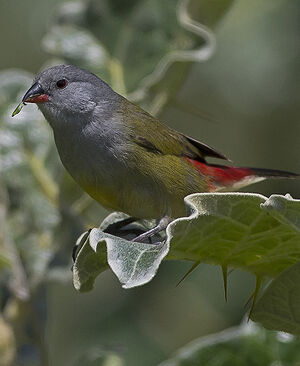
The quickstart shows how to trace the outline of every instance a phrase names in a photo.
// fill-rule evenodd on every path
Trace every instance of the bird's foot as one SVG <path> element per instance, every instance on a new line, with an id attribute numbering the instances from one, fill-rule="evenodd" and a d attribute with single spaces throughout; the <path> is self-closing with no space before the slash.
<path id="1" fill-rule="evenodd" d="M 148 239 L 150 242 L 149 244 L 156 245 L 161 243 L 162 242 L 157 242 L 153 243 L 151 242 L 151 238 L 155 235 L 159 233 L 163 230 L 165 230 L 168 225 L 171 221 L 171 218 L 167 216 L 164 216 L 155 227 L 139 235 L 131 241 L 136 242 L 144 242 L 145 239 Z"/>

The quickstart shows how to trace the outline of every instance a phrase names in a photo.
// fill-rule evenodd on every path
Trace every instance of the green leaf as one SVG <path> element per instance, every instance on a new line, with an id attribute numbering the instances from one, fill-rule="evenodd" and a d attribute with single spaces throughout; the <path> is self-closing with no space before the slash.
<path id="1" fill-rule="evenodd" d="M 277 277 L 274 279 L 258 301 L 253 311 L 251 318 L 253 320 L 261 323 L 266 328 L 272 330 L 278 330 L 295 334 L 300 335 L 300 261 L 284 271 Z"/>
<path id="2" fill-rule="evenodd" d="M 84 292 L 88 291 L 92 289 L 95 278 L 102 272 L 108 268 L 108 265 L 106 259 L 106 253 L 103 251 L 94 251 L 89 243 L 89 232 L 84 232 L 79 238 L 76 243 L 76 246 L 78 246 L 76 258 L 73 268 L 73 282 L 75 289 Z"/>
<path id="3" fill-rule="evenodd" d="M 219 193 L 211 194 L 194 194 L 186 197 L 186 201 L 189 217 L 176 219 L 168 226 L 167 231 L 170 243 L 171 249 L 168 255 L 168 259 L 183 259 L 243 269 L 254 274 L 259 277 L 274 277 L 280 273 L 286 268 L 300 260 L 300 233 L 288 221 L 278 220 L 278 214 L 266 209 L 270 202 L 289 202 L 295 211 L 300 209 L 299 201 L 281 196 L 273 196 L 269 199 L 261 195 L 248 193 Z"/>
<path id="4" fill-rule="evenodd" d="M 101 229 L 93 229 L 79 238 L 77 244 L 82 245 L 81 249 L 79 250 L 74 264 L 73 280 L 75 289 L 82 291 L 87 291 L 92 289 L 95 278 L 109 266 L 116 275 L 124 288 L 129 288 L 139 286 L 150 281 L 154 276 L 161 261 L 167 253 L 168 248 L 166 244 L 154 244 L 134 243 L 124 238 L 120 238 L 106 233 L 101 230 L 113 220 L 118 221 L 124 216 L 116 214 L 112 214 L 105 220 L 104 225 L 102 223 Z M 138 225 L 133 226 L 136 229 Z"/>
<path id="5" fill-rule="evenodd" d="M 184 347 L 178 350 L 173 357 L 159 364 L 159 366 L 193 366 L 197 365 L 214 366 L 218 365 L 223 366 L 262 366 L 274 364 L 287 365 L 296 365 L 300 355 L 300 340 L 295 337 L 275 332 L 269 332 L 251 322 L 247 324 L 245 323 L 238 327 L 231 328 L 219 333 L 200 338 L 194 340 Z"/>
<path id="6" fill-rule="evenodd" d="M 166 230 L 167 238 L 164 244 L 154 245 L 131 242 L 125 238 L 113 236 L 103 232 L 103 226 L 98 229 L 93 229 L 84 246 L 88 252 L 89 256 L 94 257 L 89 247 L 98 255 L 105 250 L 104 243 L 107 247 L 107 262 L 125 288 L 141 285 L 151 280 L 155 274 L 160 263 L 164 258 L 180 260 L 187 260 L 219 265 L 225 268 L 240 268 L 252 273 L 259 278 L 272 278 L 278 275 L 286 268 L 300 260 L 300 234 L 293 223 L 300 212 L 299 201 L 284 196 L 273 196 L 269 199 L 261 195 L 246 193 L 203 193 L 191 195 L 185 198 L 188 213 L 187 217 L 179 218 L 170 223 Z M 106 221 L 105 226 L 121 219 L 120 215 L 111 214 Z M 282 210 L 278 220 L 278 209 L 275 214 L 270 207 L 281 207 L 286 203 L 288 210 Z M 89 265 L 81 267 L 78 262 L 77 271 L 89 273 Z M 131 226 L 131 239 L 135 236 L 133 232 L 137 229 L 137 224 Z M 78 258 L 82 261 L 85 254 L 83 249 Z M 95 278 L 95 270 L 91 278 Z M 289 213 L 294 212 L 294 217 Z"/>
<path id="7" fill-rule="evenodd" d="M 22 102 L 20 103 L 19 103 L 17 107 L 15 109 L 12 114 L 12 118 L 13 117 L 19 113 L 20 113 L 24 105 L 24 103 Z"/>
<path id="8" fill-rule="evenodd" d="M 262 209 L 265 209 L 269 213 L 275 218 L 284 224 L 292 225 L 296 231 L 300 232 L 300 200 L 295 200 L 288 194 L 284 195 L 286 196 L 273 195 L 262 205 Z"/>

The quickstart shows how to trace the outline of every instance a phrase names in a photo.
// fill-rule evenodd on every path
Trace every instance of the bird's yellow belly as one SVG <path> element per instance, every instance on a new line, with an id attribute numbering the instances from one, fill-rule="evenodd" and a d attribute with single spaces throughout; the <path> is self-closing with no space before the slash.
<path id="1" fill-rule="evenodd" d="M 128 214 L 134 217 L 148 219 L 158 219 L 166 215 L 174 218 L 186 215 L 184 201 L 184 197 L 191 193 L 208 191 L 207 184 L 194 168 L 184 160 L 177 157 L 171 157 L 157 156 L 153 170 L 148 169 L 150 165 L 146 159 L 143 163 L 144 170 L 134 169 L 132 172 L 129 168 L 124 172 L 121 167 L 113 169 L 113 174 L 98 174 L 89 175 L 88 179 L 86 174 L 84 180 L 76 179 L 83 189 L 93 198 L 102 205 L 111 210 L 120 211 Z M 163 161 L 168 158 L 171 164 L 167 165 L 168 162 Z"/>
<path id="2" fill-rule="evenodd" d="M 118 211 L 122 211 L 122 208 L 120 206 L 119 201 L 120 201 L 118 192 L 111 187 L 103 186 L 96 185 L 89 182 L 81 182 L 83 181 L 79 182 L 80 185 L 89 195 L 103 206 L 108 209 Z"/>
<path id="3" fill-rule="evenodd" d="M 148 219 L 159 218 L 163 216 L 167 213 L 167 205 L 165 198 L 160 190 L 157 190 L 153 184 L 149 182 L 143 184 L 134 182 L 130 184 L 127 182 L 122 182 L 122 180 L 117 180 L 119 181 L 109 184 L 105 184 L 103 181 L 102 184 L 97 184 L 85 181 L 78 181 L 81 187 L 93 198 L 104 207 L 111 210 L 123 212 L 134 217 Z"/>

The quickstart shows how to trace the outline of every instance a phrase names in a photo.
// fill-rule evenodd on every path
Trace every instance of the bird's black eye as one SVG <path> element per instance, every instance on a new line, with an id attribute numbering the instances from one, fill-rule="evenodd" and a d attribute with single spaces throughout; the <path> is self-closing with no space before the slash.
<path id="1" fill-rule="evenodd" d="M 62 80 L 58 80 L 56 83 L 56 86 L 61 89 L 64 89 L 62 88 L 66 87 L 67 83 L 67 80 L 65 79 L 60 79 Z"/>

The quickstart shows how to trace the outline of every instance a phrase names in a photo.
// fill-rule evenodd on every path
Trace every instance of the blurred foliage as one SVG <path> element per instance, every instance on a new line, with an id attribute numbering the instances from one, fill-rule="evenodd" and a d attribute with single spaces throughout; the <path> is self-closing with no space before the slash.
<path id="1" fill-rule="evenodd" d="M 1 197 L 1 239 L 1 264 L 7 268 L 1 278 L 3 287 L 7 286 L 11 294 L 10 304 L 16 301 L 18 305 L 15 317 L 19 319 L 18 311 L 23 311 L 21 305 L 23 301 L 26 312 L 23 331 L 30 327 L 32 307 L 40 294 L 41 289 L 49 278 L 62 279 L 70 277 L 70 244 L 85 228 L 90 216 L 94 218 L 96 224 L 98 217 L 98 207 L 78 189 L 63 170 L 57 157 L 54 143 L 49 127 L 45 124 L 41 115 L 37 110 L 27 108 L 11 120 L 12 109 L 16 100 L 20 100 L 25 91 L 31 83 L 33 76 L 21 71 L 2 71 L 0 75 L 0 116 L 1 120 L 0 135 Z M 40 337 L 37 333 L 39 329 L 35 327 L 28 343 L 34 343 L 36 339 Z M 8 301 L 6 294 L 2 300 L 4 304 Z M 37 362 L 30 358 L 29 358 L 29 362 Z M 86 214 L 81 216 L 82 210 Z M 20 348 L 19 355 L 23 354 Z"/>
<path id="2" fill-rule="evenodd" d="M 85 67 L 98 74 L 118 92 L 132 99 L 143 101 L 144 106 L 154 112 L 158 112 L 163 106 L 176 92 L 185 79 L 187 71 L 193 61 L 205 61 L 211 56 L 214 50 L 214 37 L 211 31 L 204 26 L 212 27 L 217 25 L 231 5 L 234 0 L 219 0 L 217 6 L 215 2 L 199 6 L 197 1 L 157 0 L 129 1 L 125 3 L 119 0 L 109 1 L 90 0 L 85 2 L 81 1 L 68 2 L 63 5 L 58 13 L 56 20 L 43 40 L 43 45 L 46 51 L 54 56 L 62 59 L 66 62 Z"/>
<path id="3" fill-rule="evenodd" d="M 0 355 L 1 365 L 4 366 L 11 366 L 15 358 L 16 352 L 16 345 L 15 338 L 13 332 L 11 328 L 3 318 L 1 315 L 0 320 Z"/>
<path id="4" fill-rule="evenodd" d="M 241 273 L 231 275 L 232 292 L 227 305 L 219 298 L 221 282 L 217 280 L 215 271 L 207 269 L 174 291 L 179 269 L 184 272 L 187 268 L 185 263 L 167 263 L 160 270 L 160 278 L 141 289 L 123 292 L 108 272 L 104 273 L 92 294 L 80 295 L 71 290 L 71 247 L 80 233 L 91 226 L 98 226 L 105 215 L 104 211 L 78 188 L 61 167 L 50 130 L 37 110 L 28 106 L 12 120 L 11 113 L 31 83 L 33 75 L 21 70 L 4 70 L 0 75 L 0 212 L 1 324 L 0 364 L 17 366 L 58 365 L 103 365 L 107 366 L 136 365 L 155 366 L 180 345 L 197 336 L 237 323 L 243 313 L 242 302 L 249 291 L 250 279 Z M 283 153 L 283 146 L 290 148 L 293 142 L 283 145 L 291 127 L 277 131 L 279 111 L 283 110 L 286 121 L 296 118 L 290 111 L 296 103 L 295 68 L 293 63 L 295 59 L 292 34 L 299 40 L 293 21 L 295 2 L 249 2 L 234 3 L 228 0 L 197 1 L 158 1 L 82 0 L 62 4 L 49 25 L 50 1 L 42 8 L 45 2 L 17 4 L 18 8 L 11 12 L 14 3 L 0 4 L 2 33 L 7 43 L 2 45 L 3 59 L 8 60 L 11 53 L 11 65 L 23 59 L 27 69 L 35 69 L 47 57 L 46 66 L 61 62 L 70 62 L 96 72 L 121 93 L 137 101 L 153 113 L 163 113 L 174 127 L 180 127 L 183 120 L 187 130 L 191 128 L 193 117 L 197 118 L 194 127 L 207 117 L 198 107 L 200 99 L 204 109 L 211 109 L 231 132 L 227 133 L 214 122 L 200 125 L 203 140 L 215 143 L 247 163 L 248 156 L 257 154 L 259 163 L 262 156 L 278 169 L 285 155 L 297 157 L 299 152 Z M 218 35 L 220 51 L 207 69 L 203 63 L 197 77 L 191 61 L 207 61 L 214 51 L 215 35 L 206 26 L 217 32 L 217 26 L 223 25 L 230 8 L 230 20 Z M 272 118 L 272 129 L 258 122 L 265 147 L 258 147 L 254 121 L 260 113 L 263 119 Z M 232 357 L 230 343 L 212 351 L 220 365 Z M 282 345 L 278 335 L 261 330 L 253 335 L 253 343 L 272 337 L 274 348 Z M 294 337 L 291 348 L 282 349 L 290 359 L 278 356 L 276 360 L 297 360 L 297 341 Z M 261 348 L 261 364 L 273 362 L 265 342 Z M 244 134 L 251 148 L 244 155 L 236 137 Z M 42 40 L 43 53 L 35 46 L 42 35 L 42 29 L 48 29 Z M 217 63 L 218 57 L 229 54 L 229 62 Z M 234 120 L 228 113 L 230 103 L 237 112 Z M 268 152 L 270 141 L 278 146 L 278 150 Z M 235 26 L 253 37 L 243 38 Z M 241 346 L 234 349 L 246 361 Z M 209 299 L 211 291 L 215 291 L 218 300 Z M 266 75 L 275 85 L 271 88 L 265 80 Z M 19 42 L 10 42 L 14 31 Z M 244 95 L 239 85 L 249 86 Z M 289 137 L 298 142 L 297 132 Z M 275 44 L 279 36 L 283 49 Z M 271 31 L 268 37 L 265 32 L 269 24 Z M 25 30 L 25 25 L 30 28 L 30 37 Z M 252 361 L 252 347 L 247 356 Z M 257 98 L 253 108 L 251 97 Z M 214 88 L 207 82 L 212 79 Z M 14 17 L 9 21 L 10 11 Z"/>
<path id="5" fill-rule="evenodd" d="M 88 366 L 123 366 L 124 364 L 122 358 L 118 356 L 118 355 L 111 351 L 102 350 L 96 349 L 87 351 L 85 355 L 81 356 L 72 366 L 83 366 L 81 365 Z"/>
<path id="6" fill-rule="evenodd" d="M 297 365 L 300 357 L 299 339 L 284 333 L 269 332 L 258 326 L 252 323 L 248 324 L 245 323 L 240 326 L 235 328 L 231 328 L 217 334 L 194 340 L 192 343 L 179 350 L 173 358 L 158 365 L 161 366 L 194 366 L 198 365 L 213 366 L 217 365 L 228 366 L 256 366 L 278 364 L 288 366 Z"/>
<path id="7" fill-rule="evenodd" d="M 292 266 L 289 267 L 278 276 L 272 282 L 260 298 L 254 309 L 251 319 L 258 321 L 268 329 L 275 330 L 279 329 L 290 333 L 300 335 L 300 261 Z"/>

